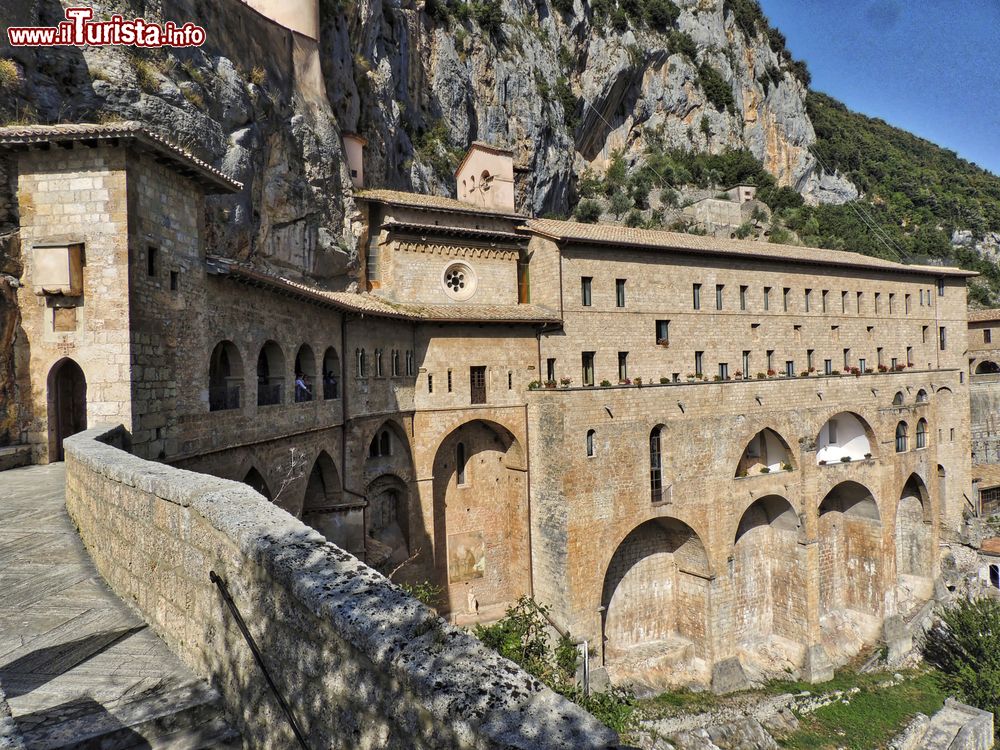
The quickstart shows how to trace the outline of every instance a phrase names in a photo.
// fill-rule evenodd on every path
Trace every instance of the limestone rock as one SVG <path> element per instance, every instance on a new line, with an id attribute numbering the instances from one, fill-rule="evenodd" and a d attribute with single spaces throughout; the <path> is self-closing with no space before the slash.
<path id="1" fill-rule="evenodd" d="M 677 734 L 670 738 L 678 750 L 775 750 L 779 747 L 776 741 L 757 720 L 747 719 L 698 729 Z"/>

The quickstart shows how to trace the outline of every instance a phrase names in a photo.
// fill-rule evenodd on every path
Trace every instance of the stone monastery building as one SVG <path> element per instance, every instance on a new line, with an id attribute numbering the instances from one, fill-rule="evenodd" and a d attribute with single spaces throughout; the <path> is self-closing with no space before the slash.
<path id="1" fill-rule="evenodd" d="M 460 624 L 494 619 L 523 594 L 547 604 L 555 624 L 589 643 L 612 679 L 649 685 L 708 684 L 723 691 L 786 667 L 816 681 L 877 637 L 889 637 L 909 612 L 934 594 L 941 545 L 958 527 L 971 494 L 965 270 L 910 266 L 848 253 L 535 218 L 516 214 L 510 153 L 475 145 L 456 176 L 458 199 L 358 187 L 364 231 L 358 293 L 333 292 L 288 280 L 259 267 L 214 256 L 205 239 L 203 195 L 239 189 L 229 178 L 135 123 L 0 128 L 0 147 L 16 150 L 23 280 L 16 377 L 31 406 L 23 436 L 38 463 L 61 459 L 63 438 L 89 425 L 123 423 L 138 456 L 245 482 L 338 544 L 399 581 L 432 581 L 443 588 L 439 611 Z"/>

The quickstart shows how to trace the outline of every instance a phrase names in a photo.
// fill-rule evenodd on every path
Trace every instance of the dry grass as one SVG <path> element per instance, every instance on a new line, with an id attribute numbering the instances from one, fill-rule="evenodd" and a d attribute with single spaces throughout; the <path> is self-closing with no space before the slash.
<path id="1" fill-rule="evenodd" d="M 260 87 L 264 85 L 267 81 L 267 73 L 261 66 L 255 66 L 250 72 L 248 78 L 249 82 Z"/>
<path id="2" fill-rule="evenodd" d="M 151 62 L 141 59 L 133 59 L 133 68 L 139 88 L 146 93 L 155 93 L 159 87 L 156 68 Z"/>
<path id="3" fill-rule="evenodd" d="M 18 68 L 12 59 L 5 58 L 0 58 L 0 91 L 7 91 L 15 88 L 19 85 L 21 80 Z"/>

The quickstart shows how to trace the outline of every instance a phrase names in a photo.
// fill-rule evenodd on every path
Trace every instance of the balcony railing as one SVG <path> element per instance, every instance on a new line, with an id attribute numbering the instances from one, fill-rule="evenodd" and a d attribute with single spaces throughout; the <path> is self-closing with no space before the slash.
<path id="1" fill-rule="evenodd" d="M 210 411 L 218 411 L 236 409 L 240 409 L 240 386 L 237 385 L 233 386 L 223 386 L 211 387 L 209 390 L 209 399 Z"/>
<path id="2" fill-rule="evenodd" d="M 311 391 L 303 387 L 296 386 L 295 391 L 295 403 L 308 402 L 313 400 L 313 395 Z"/>
<path id="3" fill-rule="evenodd" d="M 262 383 L 258 385 L 258 398 L 257 400 L 258 406 L 265 406 L 279 404 L 282 402 L 282 383 L 272 384 Z"/>
<path id="4" fill-rule="evenodd" d="M 325 400 L 339 399 L 339 385 L 336 379 L 331 380 L 325 380 L 323 384 L 323 396 Z"/>

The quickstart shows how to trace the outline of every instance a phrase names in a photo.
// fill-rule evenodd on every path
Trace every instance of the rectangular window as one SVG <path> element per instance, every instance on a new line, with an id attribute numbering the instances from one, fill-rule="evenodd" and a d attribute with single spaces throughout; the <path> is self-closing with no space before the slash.
<path id="1" fill-rule="evenodd" d="M 906 349 L 906 362 L 907 366 L 912 367 L 913 365 L 912 347 L 908 346 Z"/>
<path id="2" fill-rule="evenodd" d="M 728 380 L 729 378 L 728 363 L 719 363 L 718 368 L 718 372 L 720 380 Z"/>
<path id="3" fill-rule="evenodd" d="M 945 326 L 939 326 L 939 349 L 942 351 L 946 350 L 947 343 L 946 328 Z"/>
<path id="4" fill-rule="evenodd" d="M 932 295 L 932 293 L 931 289 L 927 289 L 926 292 L 926 297 L 928 307 L 933 305 Z"/>
<path id="5" fill-rule="evenodd" d="M 790 377 L 793 377 L 795 374 L 794 361 L 790 360 L 785 362 L 785 374 Z"/>
<path id="6" fill-rule="evenodd" d="M 875 292 L 874 297 L 874 312 L 876 316 L 880 314 L 880 304 L 881 292 Z"/>
<path id="7" fill-rule="evenodd" d="M 804 308 L 805 312 L 810 313 L 811 289 L 805 289 L 804 296 Z"/>
<path id="8" fill-rule="evenodd" d="M 774 367 L 773 357 L 774 353 L 774 350 L 766 350 L 766 366 L 768 371 L 773 371 Z"/>
<path id="9" fill-rule="evenodd" d="M 153 277 L 157 275 L 158 255 L 158 249 L 153 246 L 147 246 L 147 275 Z"/>
<path id="10" fill-rule="evenodd" d="M 924 306 L 924 290 L 920 288 L 920 306 Z"/>
<path id="11" fill-rule="evenodd" d="M 179 273 L 176 271 L 170 271 L 170 291 L 178 291 L 179 287 Z"/>
<path id="12" fill-rule="evenodd" d="M 827 314 L 828 310 L 828 294 L 829 290 L 822 290 L 821 296 L 822 312 Z"/>
<path id="13" fill-rule="evenodd" d="M 846 347 L 843 351 L 843 365 L 844 369 L 849 369 L 851 365 L 850 364 L 850 349 Z"/>
<path id="14" fill-rule="evenodd" d="M 744 285 L 740 285 L 740 309 L 744 311 L 747 309 L 747 300 L 748 286 Z"/>
<path id="15" fill-rule="evenodd" d="M 888 311 L 891 316 L 894 312 L 894 307 L 895 293 L 889 293 L 888 301 L 889 303 L 889 309 Z"/>
<path id="16" fill-rule="evenodd" d="M 581 277 L 581 302 L 582 306 L 592 306 L 592 277 Z"/>
<path id="17" fill-rule="evenodd" d="M 749 369 L 750 371 L 750 359 L 751 351 L 744 350 L 742 354 L 742 371 L 744 380 L 750 377 Z"/>
<path id="18" fill-rule="evenodd" d="M 811 371 L 814 369 L 814 350 L 810 349 L 807 352 L 807 369 Z"/>
<path id="19" fill-rule="evenodd" d="M 582 352 L 582 384 L 585 386 L 594 386 L 594 364 L 595 352 Z"/>
<path id="20" fill-rule="evenodd" d="M 783 304 L 783 310 L 788 312 L 789 306 L 789 302 L 790 288 L 783 288 L 783 294 L 782 298 Z"/>
<path id="21" fill-rule="evenodd" d="M 842 291 L 842 313 L 846 314 L 846 308 L 848 293 L 847 291 Z"/>
<path id="22" fill-rule="evenodd" d="M 718 284 L 716 286 L 716 310 L 723 310 L 723 303 L 724 285 Z"/>
<path id="23" fill-rule="evenodd" d="M 474 366 L 470 368 L 470 395 L 472 404 L 485 404 L 487 400 L 486 395 L 486 366 Z"/>
<path id="24" fill-rule="evenodd" d="M 447 374 L 447 392 L 451 393 L 453 390 L 453 382 L 452 371 L 448 369 Z"/>
<path id="25" fill-rule="evenodd" d="M 433 375 L 428 373 L 427 377 L 428 393 L 433 393 Z"/>
<path id="26" fill-rule="evenodd" d="M 368 281 L 377 283 L 380 282 L 380 266 L 379 259 L 380 249 L 377 238 L 373 238 L 368 245 L 366 255 L 366 270 Z"/>
<path id="27" fill-rule="evenodd" d="M 618 377 L 620 383 L 624 383 L 628 378 L 627 369 L 628 352 L 618 352 Z"/>
<path id="28" fill-rule="evenodd" d="M 655 338 L 657 345 L 666 346 L 669 344 L 669 320 L 657 320 L 655 326 Z"/>
<path id="29" fill-rule="evenodd" d="M 991 329 L 983 329 L 983 339 L 984 343 L 991 343 L 992 336 L 991 335 Z"/>
<path id="30" fill-rule="evenodd" d="M 625 308 L 625 287 L 626 279 L 616 279 L 616 307 L 621 308 Z"/>
<path id="31" fill-rule="evenodd" d="M 518 304 L 530 304 L 530 283 L 529 262 L 525 259 L 518 259 L 517 265 Z"/>
<path id="32" fill-rule="evenodd" d="M 877 366 L 881 367 L 883 364 L 883 347 L 877 347 Z"/>
<path id="33" fill-rule="evenodd" d="M 693 298 L 693 310 L 700 310 L 700 300 L 701 284 L 695 283 L 692 288 Z"/>
<path id="34" fill-rule="evenodd" d="M 837 419 L 830 419 L 827 424 L 828 437 L 829 443 L 833 444 L 837 443 Z"/>
<path id="35" fill-rule="evenodd" d="M 928 334 L 929 326 L 925 325 L 922 328 L 922 343 L 928 343 Z"/>
<path id="36" fill-rule="evenodd" d="M 890 366 L 892 370 L 895 370 L 897 366 L 898 362 L 898 358 L 894 357 L 890 359 Z"/>
<path id="37" fill-rule="evenodd" d="M 909 315 L 911 307 L 911 295 L 907 293 L 904 296 L 904 313 Z"/>
<path id="38" fill-rule="evenodd" d="M 861 372 L 865 372 L 867 369 L 867 362 L 865 358 L 860 358 L 858 367 Z"/>
<path id="39" fill-rule="evenodd" d="M 695 374 L 699 376 L 703 374 L 703 351 L 695 351 Z"/>
<path id="40" fill-rule="evenodd" d="M 512 390 L 513 385 L 512 382 L 512 372 L 508 371 L 507 376 L 508 386 L 508 390 Z"/>
<path id="41" fill-rule="evenodd" d="M 769 310 L 769 301 L 770 297 L 771 287 L 764 287 L 763 291 L 764 293 L 763 301 L 764 303 L 764 309 L 765 311 Z"/>
<path id="42" fill-rule="evenodd" d="M 833 371 L 832 360 L 830 359 L 824 359 L 824 373 L 827 375 L 832 375 Z"/>
<path id="43" fill-rule="evenodd" d="M 945 296 L 945 281 L 943 277 L 939 278 L 937 282 L 938 296 Z"/>
<path id="44" fill-rule="evenodd" d="M 548 358 L 546 362 L 546 378 L 547 382 L 551 382 L 555 381 L 556 377 L 556 358 Z"/>
<path id="45" fill-rule="evenodd" d="M 857 313 L 860 315 L 862 311 L 862 305 L 863 293 L 859 291 L 856 294 L 856 301 Z"/>

